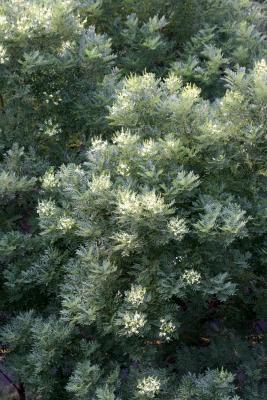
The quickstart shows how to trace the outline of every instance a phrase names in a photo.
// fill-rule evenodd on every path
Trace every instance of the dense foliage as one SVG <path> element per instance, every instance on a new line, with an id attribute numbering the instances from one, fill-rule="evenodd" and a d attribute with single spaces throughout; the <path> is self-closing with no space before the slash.
<path id="1" fill-rule="evenodd" d="M 38 1 L 4 0 L 0 6 L 0 224 L 0 362 L 0 374 L 5 374 L 16 386 L 20 398 L 47 400 L 65 399 L 94 400 L 158 399 L 167 400 L 264 400 L 267 393 L 267 288 L 266 284 L 267 242 L 267 159 L 267 74 L 265 30 L 266 16 L 264 2 L 255 3 L 248 0 L 146 0 L 142 2 L 128 0 Z"/>

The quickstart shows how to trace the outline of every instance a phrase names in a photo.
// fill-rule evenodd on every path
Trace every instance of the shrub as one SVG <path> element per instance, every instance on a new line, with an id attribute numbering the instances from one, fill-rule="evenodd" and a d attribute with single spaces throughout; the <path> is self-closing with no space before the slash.
<path id="1" fill-rule="evenodd" d="M 4 2 L 1 6 L 1 94 L 2 98 L 0 186 L 1 206 L 0 256 L 1 260 L 1 345 L 4 350 L 5 366 L 33 398 L 45 400 L 80 399 L 114 400 L 134 399 L 263 400 L 266 396 L 266 272 L 266 127 L 267 69 L 266 60 L 256 60 L 267 51 L 260 32 L 262 15 L 259 7 L 248 1 L 154 2 L 110 2 L 104 1 Z M 184 17 L 184 28 L 175 20 Z"/>

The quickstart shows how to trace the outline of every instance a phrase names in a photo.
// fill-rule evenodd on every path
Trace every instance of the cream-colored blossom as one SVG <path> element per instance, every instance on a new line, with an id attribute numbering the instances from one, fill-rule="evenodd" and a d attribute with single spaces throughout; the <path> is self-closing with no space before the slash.
<path id="1" fill-rule="evenodd" d="M 165 80 L 164 82 L 170 94 L 172 94 L 176 93 L 181 89 L 182 85 L 182 80 L 179 76 L 178 78 L 174 73 L 171 73 Z"/>
<path id="2" fill-rule="evenodd" d="M 90 149 L 90 153 L 99 152 L 100 152 L 106 149 L 108 145 L 107 141 L 105 141 L 100 138 L 94 138 L 92 141 L 91 147 Z"/>
<path id="3" fill-rule="evenodd" d="M 181 218 L 175 217 L 173 218 L 171 218 L 168 224 L 168 229 L 169 231 L 176 240 L 181 240 L 188 231 L 185 220 Z"/>
<path id="4" fill-rule="evenodd" d="M 6 50 L 0 43 L 0 64 L 3 64 L 9 60 L 9 59 L 6 55 Z"/>
<path id="5" fill-rule="evenodd" d="M 146 319 L 144 314 L 143 313 L 135 312 L 134 313 L 130 312 L 126 312 L 123 316 L 123 323 L 125 332 L 128 336 L 137 335 L 139 334 L 141 330 L 144 326 L 146 322 Z"/>
<path id="6" fill-rule="evenodd" d="M 161 325 L 160 324 L 160 329 L 159 336 L 167 341 L 170 341 L 171 339 L 171 335 L 175 332 L 176 328 L 175 324 L 171 321 L 164 318 L 163 317 L 160 321 Z"/>
<path id="7" fill-rule="evenodd" d="M 112 140 L 114 144 L 115 144 L 119 147 L 117 148 L 123 148 L 132 146 L 136 144 L 140 139 L 138 135 L 134 134 L 133 134 L 128 130 L 126 130 L 122 129 L 121 131 L 116 133 L 113 138 Z"/>
<path id="8" fill-rule="evenodd" d="M 45 99 L 45 103 L 48 104 L 53 104 L 57 106 L 62 102 L 62 98 L 60 96 L 60 90 L 59 90 L 54 93 L 48 93 L 45 91 L 43 92 Z M 50 121 L 51 123 L 51 120 Z"/>
<path id="9" fill-rule="evenodd" d="M 151 155 L 155 152 L 156 148 L 157 145 L 153 139 L 151 139 L 144 141 L 144 142 L 141 148 L 140 147 L 140 152 L 142 156 L 146 156 Z"/>
<path id="10" fill-rule="evenodd" d="M 154 376 L 148 376 L 138 380 L 137 385 L 137 391 L 139 395 L 144 396 L 150 398 L 154 398 L 159 392 L 161 387 L 161 383 L 158 377 Z"/>
<path id="11" fill-rule="evenodd" d="M 50 200 L 42 200 L 44 201 L 40 201 L 37 208 L 37 212 L 40 218 L 47 218 L 51 217 L 55 215 L 57 210 L 56 206 L 54 202 Z"/>
<path id="12" fill-rule="evenodd" d="M 125 177 L 130 175 L 130 171 L 129 167 L 126 163 L 120 162 L 117 168 L 118 175 L 119 174 L 123 176 L 125 176 Z"/>
<path id="13" fill-rule="evenodd" d="M 59 124 L 53 122 L 52 119 L 49 118 L 49 119 L 45 121 L 43 126 L 40 129 L 40 130 L 44 136 L 47 136 L 52 137 L 60 133 L 61 131 L 61 127 L 60 129 Z"/>
<path id="14" fill-rule="evenodd" d="M 144 208 L 149 211 L 153 214 L 163 214 L 168 210 L 168 206 L 164 202 L 164 198 L 159 196 L 153 191 L 150 192 L 144 193 L 141 198 L 143 208 Z"/>
<path id="15" fill-rule="evenodd" d="M 264 59 L 258 62 L 257 62 L 255 66 L 253 71 L 254 73 L 255 94 L 257 98 L 258 99 L 262 101 L 266 102 L 267 96 L 267 63 Z"/>
<path id="16" fill-rule="evenodd" d="M 181 278 L 183 282 L 184 282 L 189 285 L 199 284 L 201 280 L 201 274 L 196 271 L 192 269 L 190 270 L 186 270 L 183 274 Z"/>
<path id="17" fill-rule="evenodd" d="M 111 185 L 110 175 L 106 174 L 104 174 L 97 176 L 93 176 L 93 178 L 89 186 L 93 194 L 94 193 L 98 193 L 102 191 L 108 191 L 106 190 L 110 189 Z"/>
<path id="18" fill-rule="evenodd" d="M 141 305 L 144 301 L 146 293 L 146 288 L 145 288 L 140 285 L 133 285 L 130 290 L 127 294 L 126 297 L 126 301 L 132 305 L 137 306 Z"/>
<path id="19" fill-rule="evenodd" d="M 81 23 L 78 16 L 69 16 L 72 5 L 72 0 L 55 0 L 52 2 L 43 2 L 42 6 L 41 4 L 32 0 L 10 0 L 5 4 L 7 16 L 0 16 L 0 25 L 4 33 L 6 38 L 10 37 L 13 33 L 15 31 L 21 34 L 25 34 L 29 37 L 34 35 L 36 31 L 43 30 L 41 31 L 49 32 L 53 29 L 55 29 L 55 23 L 58 23 L 57 17 L 61 12 L 61 16 L 67 18 L 64 22 L 66 25 L 66 29 L 72 26 L 79 30 Z"/>
<path id="20" fill-rule="evenodd" d="M 54 172 L 50 170 L 51 171 L 46 171 L 42 179 L 42 187 L 45 189 L 52 189 L 59 186 L 59 181 L 57 177 L 55 176 Z"/>
<path id="21" fill-rule="evenodd" d="M 130 234 L 126 232 L 118 232 L 111 237 L 115 240 L 116 244 L 115 248 L 121 251 L 123 256 L 129 256 L 130 252 L 136 250 L 143 246 L 142 245 L 142 244 L 139 240 L 137 235 L 135 234 Z"/>
<path id="22" fill-rule="evenodd" d="M 69 41 L 63 41 L 59 50 L 59 54 L 60 56 L 64 56 L 67 52 L 71 50 L 73 46 L 73 43 Z"/>
<path id="23" fill-rule="evenodd" d="M 69 231 L 73 228 L 75 224 L 75 220 L 69 217 L 61 217 L 58 222 L 57 228 L 62 231 L 65 232 Z"/>

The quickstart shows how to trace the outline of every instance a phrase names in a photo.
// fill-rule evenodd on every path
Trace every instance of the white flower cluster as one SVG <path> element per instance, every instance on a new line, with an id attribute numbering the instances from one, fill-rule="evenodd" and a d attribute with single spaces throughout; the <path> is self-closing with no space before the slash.
<path id="1" fill-rule="evenodd" d="M 136 306 L 141 305 L 144 301 L 146 293 L 146 288 L 143 287 L 139 285 L 134 285 L 130 288 L 132 289 L 127 293 L 126 298 L 127 302 L 128 302 L 132 305 Z"/>
<path id="2" fill-rule="evenodd" d="M 93 176 L 93 178 L 89 185 L 91 190 L 91 192 L 96 194 L 100 192 L 109 190 L 111 186 L 111 184 L 110 175 L 106 174 L 104 174 L 97 176 Z"/>
<path id="3" fill-rule="evenodd" d="M 40 201 L 38 205 L 37 212 L 40 218 L 47 218 L 51 217 L 55 215 L 57 210 L 54 202 L 50 200 L 42 200 L 44 201 Z"/>
<path id="4" fill-rule="evenodd" d="M 174 94 L 178 93 L 182 87 L 182 85 L 183 83 L 181 78 L 176 76 L 175 74 L 171 73 L 165 80 L 165 84 L 168 91 L 171 95 Z"/>
<path id="5" fill-rule="evenodd" d="M 142 196 L 142 206 L 153 214 L 156 215 L 164 214 L 165 213 L 167 209 L 167 205 L 164 203 L 164 199 L 156 194 L 155 191 L 151 191 L 146 193 Z"/>
<path id="6" fill-rule="evenodd" d="M 55 176 L 54 172 L 50 170 L 45 173 L 42 179 L 42 187 L 45 189 L 52 189 L 58 186 L 59 185 L 59 181 L 57 177 Z"/>
<path id="7" fill-rule="evenodd" d="M 130 170 L 128 165 L 122 162 L 118 165 L 117 170 L 118 174 L 119 174 L 126 177 L 126 176 L 130 176 L 129 175 Z"/>
<path id="8" fill-rule="evenodd" d="M 60 92 L 59 90 L 54 93 L 56 94 L 48 94 L 45 90 L 43 93 L 45 97 L 45 101 L 47 104 L 52 103 L 57 106 L 61 101 L 62 103 L 62 98 L 60 96 Z"/>
<path id="9" fill-rule="evenodd" d="M 184 88 L 181 93 L 181 97 L 184 101 L 186 99 L 189 103 L 193 104 L 199 97 L 200 93 L 200 89 L 196 86 L 195 85 L 187 84 Z"/>
<path id="10" fill-rule="evenodd" d="M 184 219 L 176 217 L 172 218 L 171 218 L 168 224 L 168 229 L 169 231 L 173 236 L 176 240 L 181 240 L 188 231 L 186 224 Z"/>
<path id="11" fill-rule="evenodd" d="M 50 117 L 49 119 L 45 121 L 43 125 L 40 129 L 43 135 L 47 136 L 52 137 L 60 133 L 61 131 L 61 129 L 57 123 L 53 123 L 52 119 Z"/>
<path id="12" fill-rule="evenodd" d="M 41 7 L 39 2 L 35 2 L 31 0 L 9 0 L 5 6 L 9 18 L 2 16 L 0 18 L 0 24 L 5 33 L 6 38 L 13 34 L 14 30 L 22 34 L 27 34 L 29 37 L 34 35 L 36 31 L 40 30 L 40 29 L 46 32 L 50 32 L 54 27 L 53 22 L 53 17 L 59 12 L 58 7 L 59 3 L 61 6 L 61 12 L 63 16 L 68 15 L 68 13 L 71 8 L 72 1 L 62 0 L 55 0 L 46 5 L 44 1 Z M 78 17 L 73 21 L 68 21 L 69 23 L 76 24 L 78 29 L 79 23 Z"/>
<path id="13" fill-rule="evenodd" d="M 137 312 L 132 313 L 130 312 L 126 312 L 123 316 L 123 321 L 124 329 L 127 335 L 130 336 L 137 334 L 139 334 L 141 329 L 143 328 L 146 322 L 145 314 Z"/>
<path id="14" fill-rule="evenodd" d="M 255 93 L 257 98 L 262 101 L 266 102 L 267 94 L 267 65 L 266 60 L 262 60 L 258 62 L 257 62 L 254 68 L 254 73 Z"/>
<path id="15" fill-rule="evenodd" d="M 196 271 L 192 269 L 190 270 L 186 270 L 183 274 L 181 278 L 183 282 L 189 285 L 199 284 L 201 280 L 201 274 Z"/>
<path id="16" fill-rule="evenodd" d="M 167 341 L 170 341 L 171 339 L 171 335 L 175 332 L 176 328 L 176 326 L 170 321 L 165 320 L 167 319 L 162 318 L 160 321 L 161 325 L 160 326 L 160 331 L 159 336 Z"/>
<path id="17" fill-rule="evenodd" d="M 9 59 L 6 55 L 6 50 L 0 43 L 0 64 L 4 64 Z"/>
<path id="18" fill-rule="evenodd" d="M 136 194 L 128 190 L 120 190 L 117 195 L 118 196 L 118 200 L 117 211 L 121 216 L 136 215 L 140 212 L 140 208 L 141 208 L 139 199 L 137 198 Z"/>
<path id="19" fill-rule="evenodd" d="M 106 150 L 108 146 L 108 142 L 103 140 L 100 138 L 93 138 L 92 141 L 91 147 L 87 154 L 89 160 L 95 163 L 96 162 L 97 162 L 99 158 L 101 158 L 104 151 Z"/>
<path id="20" fill-rule="evenodd" d="M 13 29 L 15 28 L 18 32 L 31 34 L 34 31 L 42 27 L 45 31 L 49 32 L 51 28 L 52 8 L 43 6 L 40 13 L 40 7 L 39 7 L 30 1 L 24 1 L 23 3 L 20 1 L 12 0 L 11 2 L 16 9 L 13 14 L 20 14 L 18 19 L 15 21 Z"/>
<path id="21" fill-rule="evenodd" d="M 138 135 L 134 134 L 133 134 L 128 130 L 124 130 L 123 127 L 121 131 L 116 133 L 113 138 L 112 140 L 114 144 L 115 144 L 120 148 L 125 148 L 125 147 L 129 148 L 137 143 L 139 140 L 140 139 Z"/>
<path id="22" fill-rule="evenodd" d="M 263 75 L 265 78 L 266 80 L 267 76 L 267 63 L 265 59 L 262 59 L 256 63 L 254 69 L 254 74 Z"/>
<path id="23" fill-rule="evenodd" d="M 72 43 L 69 41 L 63 41 L 61 46 L 59 50 L 59 55 L 62 57 L 64 57 L 67 53 L 69 51 L 73 48 L 73 43 Z"/>
<path id="24" fill-rule="evenodd" d="M 116 244 L 116 249 L 121 251 L 122 256 L 127 257 L 128 257 L 131 252 L 141 247 L 141 243 L 139 242 L 138 237 L 136 234 L 130 234 L 126 232 L 117 232 L 112 238 L 115 240 Z"/>
<path id="25" fill-rule="evenodd" d="M 5 15 L 0 15 L 0 23 L 1 31 L 8 23 L 8 21 Z"/>
<path id="26" fill-rule="evenodd" d="M 144 142 L 141 148 L 140 147 L 140 152 L 142 156 L 149 156 L 153 155 L 153 154 L 156 150 L 157 146 L 154 140 L 152 139 L 151 139 L 144 141 Z"/>
<path id="27" fill-rule="evenodd" d="M 154 398 L 156 394 L 158 394 L 160 390 L 161 384 L 160 380 L 155 376 L 148 376 L 139 380 L 138 379 L 137 388 L 138 394 L 149 398 Z"/>
<path id="28" fill-rule="evenodd" d="M 67 217 L 61 217 L 59 220 L 58 225 L 58 229 L 64 232 L 66 232 L 70 230 L 74 227 L 75 223 L 74 219 Z"/>

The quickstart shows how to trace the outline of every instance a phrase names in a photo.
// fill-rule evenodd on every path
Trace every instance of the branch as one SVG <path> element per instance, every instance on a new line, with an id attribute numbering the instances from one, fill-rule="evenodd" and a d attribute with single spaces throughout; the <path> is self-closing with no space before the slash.
<path id="1" fill-rule="evenodd" d="M 20 389 L 11 379 L 4 371 L 0 369 L 0 374 L 2 374 L 9 383 L 19 392 L 20 392 Z"/>
<path id="2" fill-rule="evenodd" d="M 5 113 L 5 109 L 3 96 L 0 94 L 0 105 L 2 113 Z"/>

